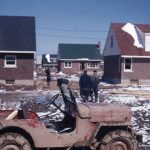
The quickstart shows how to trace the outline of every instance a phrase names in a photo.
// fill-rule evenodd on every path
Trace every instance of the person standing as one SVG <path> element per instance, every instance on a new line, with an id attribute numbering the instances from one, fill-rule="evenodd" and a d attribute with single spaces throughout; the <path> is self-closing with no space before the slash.
<path id="1" fill-rule="evenodd" d="M 82 76 L 81 74 L 79 82 L 80 90 L 80 95 L 83 100 L 83 102 L 84 102 L 88 101 L 89 97 L 90 97 L 92 101 L 92 95 L 91 97 L 92 92 L 91 94 L 92 87 L 92 83 L 91 78 L 87 73 L 87 70 L 84 70 Z"/>
<path id="2" fill-rule="evenodd" d="M 50 68 L 48 66 L 45 71 L 47 79 L 47 84 L 49 87 L 51 79 Z"/>
<path id="3" fill-rule="evenodd" d="M 92 87 L 95 99 L 95 102 L 99 101 L 98 100 L 98 90 L 99 90 L 98 86 L 100 82 L 100 79 L 97 74 L 97 70 L 94 70 L 93 72 L 93 76 L 91 77 L 92 83 Z"/>

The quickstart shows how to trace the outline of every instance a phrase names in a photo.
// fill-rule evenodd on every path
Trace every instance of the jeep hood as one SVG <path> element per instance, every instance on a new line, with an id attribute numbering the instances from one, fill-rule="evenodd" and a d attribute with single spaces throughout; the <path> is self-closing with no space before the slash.
<path id="1" fill-rule="evenodd" d="M 131 111 L 130 107 L 117 104 L 105 104 L 89 103 L 78 103 L 78 108 L 79 116 L 83 118 L 89 118 L 91 122 L 100 122 L 107 123 L 109 122 L 114 123 L 119 122 L 130 122 L 131 120 Z"/>

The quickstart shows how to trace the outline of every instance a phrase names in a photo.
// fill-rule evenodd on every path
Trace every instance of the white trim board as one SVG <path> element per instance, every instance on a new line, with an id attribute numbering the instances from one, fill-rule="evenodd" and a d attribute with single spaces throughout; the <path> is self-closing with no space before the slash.
<path id="1" fill-rule="evenodd" d="M 89 60 L 89 62 L 94 61 L 101 62 L 103 60 L 97 59 L 99 60 L 92 59 L 94 60 L 90 59 L 86 60 L 80 59 L 59 59 L 57 60 L 64 61 L 84 61 L 88 62 Z"/>
<path id="2" fill-rule="evenodd" d="M 121 55 L 121 57 L 126 58 L 150 58 L 150 56 L 137 56 L 125 55 Z"/>

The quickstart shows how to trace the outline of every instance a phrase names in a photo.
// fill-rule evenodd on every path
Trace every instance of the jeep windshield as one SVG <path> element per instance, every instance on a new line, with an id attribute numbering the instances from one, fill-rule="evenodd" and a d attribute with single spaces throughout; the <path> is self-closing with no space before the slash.
<path id="1" fill-rule="evenodd" d="M 76 104 L 74 96 L 73 96 L 71 91 L 69 87 L 69 81 L 65 79 L 60 78 L 57 80 L 57 84 L 60 90 L 62 96 L 61 101 L 61 103 L 64 103 L 64 109 L 63 109 L 58 105 L 60 104 L 56 101 L 59 100 L 60 102 L 60 99 L 57 99 L 60 94 L 57 94 L 52 97 L 49 101 L 46 106 L 46 108 L 50 107 L 52 105 L 54 106 L 61 111 L 64 116 L 64 118 L 62 120 L 58 121 L 56 121 L 54 126 L 55 130 L 56 131 L 60 133 L 66 132 L 70 132 L 74 130 L 75 126 L 76 119 L 75 118 L 75 109 Z M 47 126 L 47 127 L 51 127 L 49 123 Z"/>
<path id="2" fill-rule="evenodd" d="M 69 81 L 66 79 L 59 78 L 58 80 L 57 78 L 57 84 L 59 88 L 62 95 L 65 106 L 65 111 L 70 114 L 71 114 L 75 111 L 76 107 L 76 103 L 75 98 L 73 95 L 71 90 L 69 86 Z"/>

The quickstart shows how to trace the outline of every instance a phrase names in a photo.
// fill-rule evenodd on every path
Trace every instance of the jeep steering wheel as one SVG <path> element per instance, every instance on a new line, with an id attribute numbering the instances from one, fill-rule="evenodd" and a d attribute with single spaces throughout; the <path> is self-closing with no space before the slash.
<path id="1" fill-rule="evenodd" d="M 58 97 L 60 94 L 57 94 L 53 96 L 48 102 L 45 106 L 46 110 L 49 106 L 50 108 L 50 105 L 56 105 L 54 102 Z"/>
<path id="2" fill-rule="evenodd" d="M 58 105 L 55 104 L 55 100 L 57 99 L 60 94 L 57 94 L 53 96 L 45 106 L 45 110 L 46 109 L 49 107 L 51 106 L 49 105 L 52 105 L 56 107 L 58 109 L 65 115 L 67 113 L 65 111 L 61 109 Z"/>

